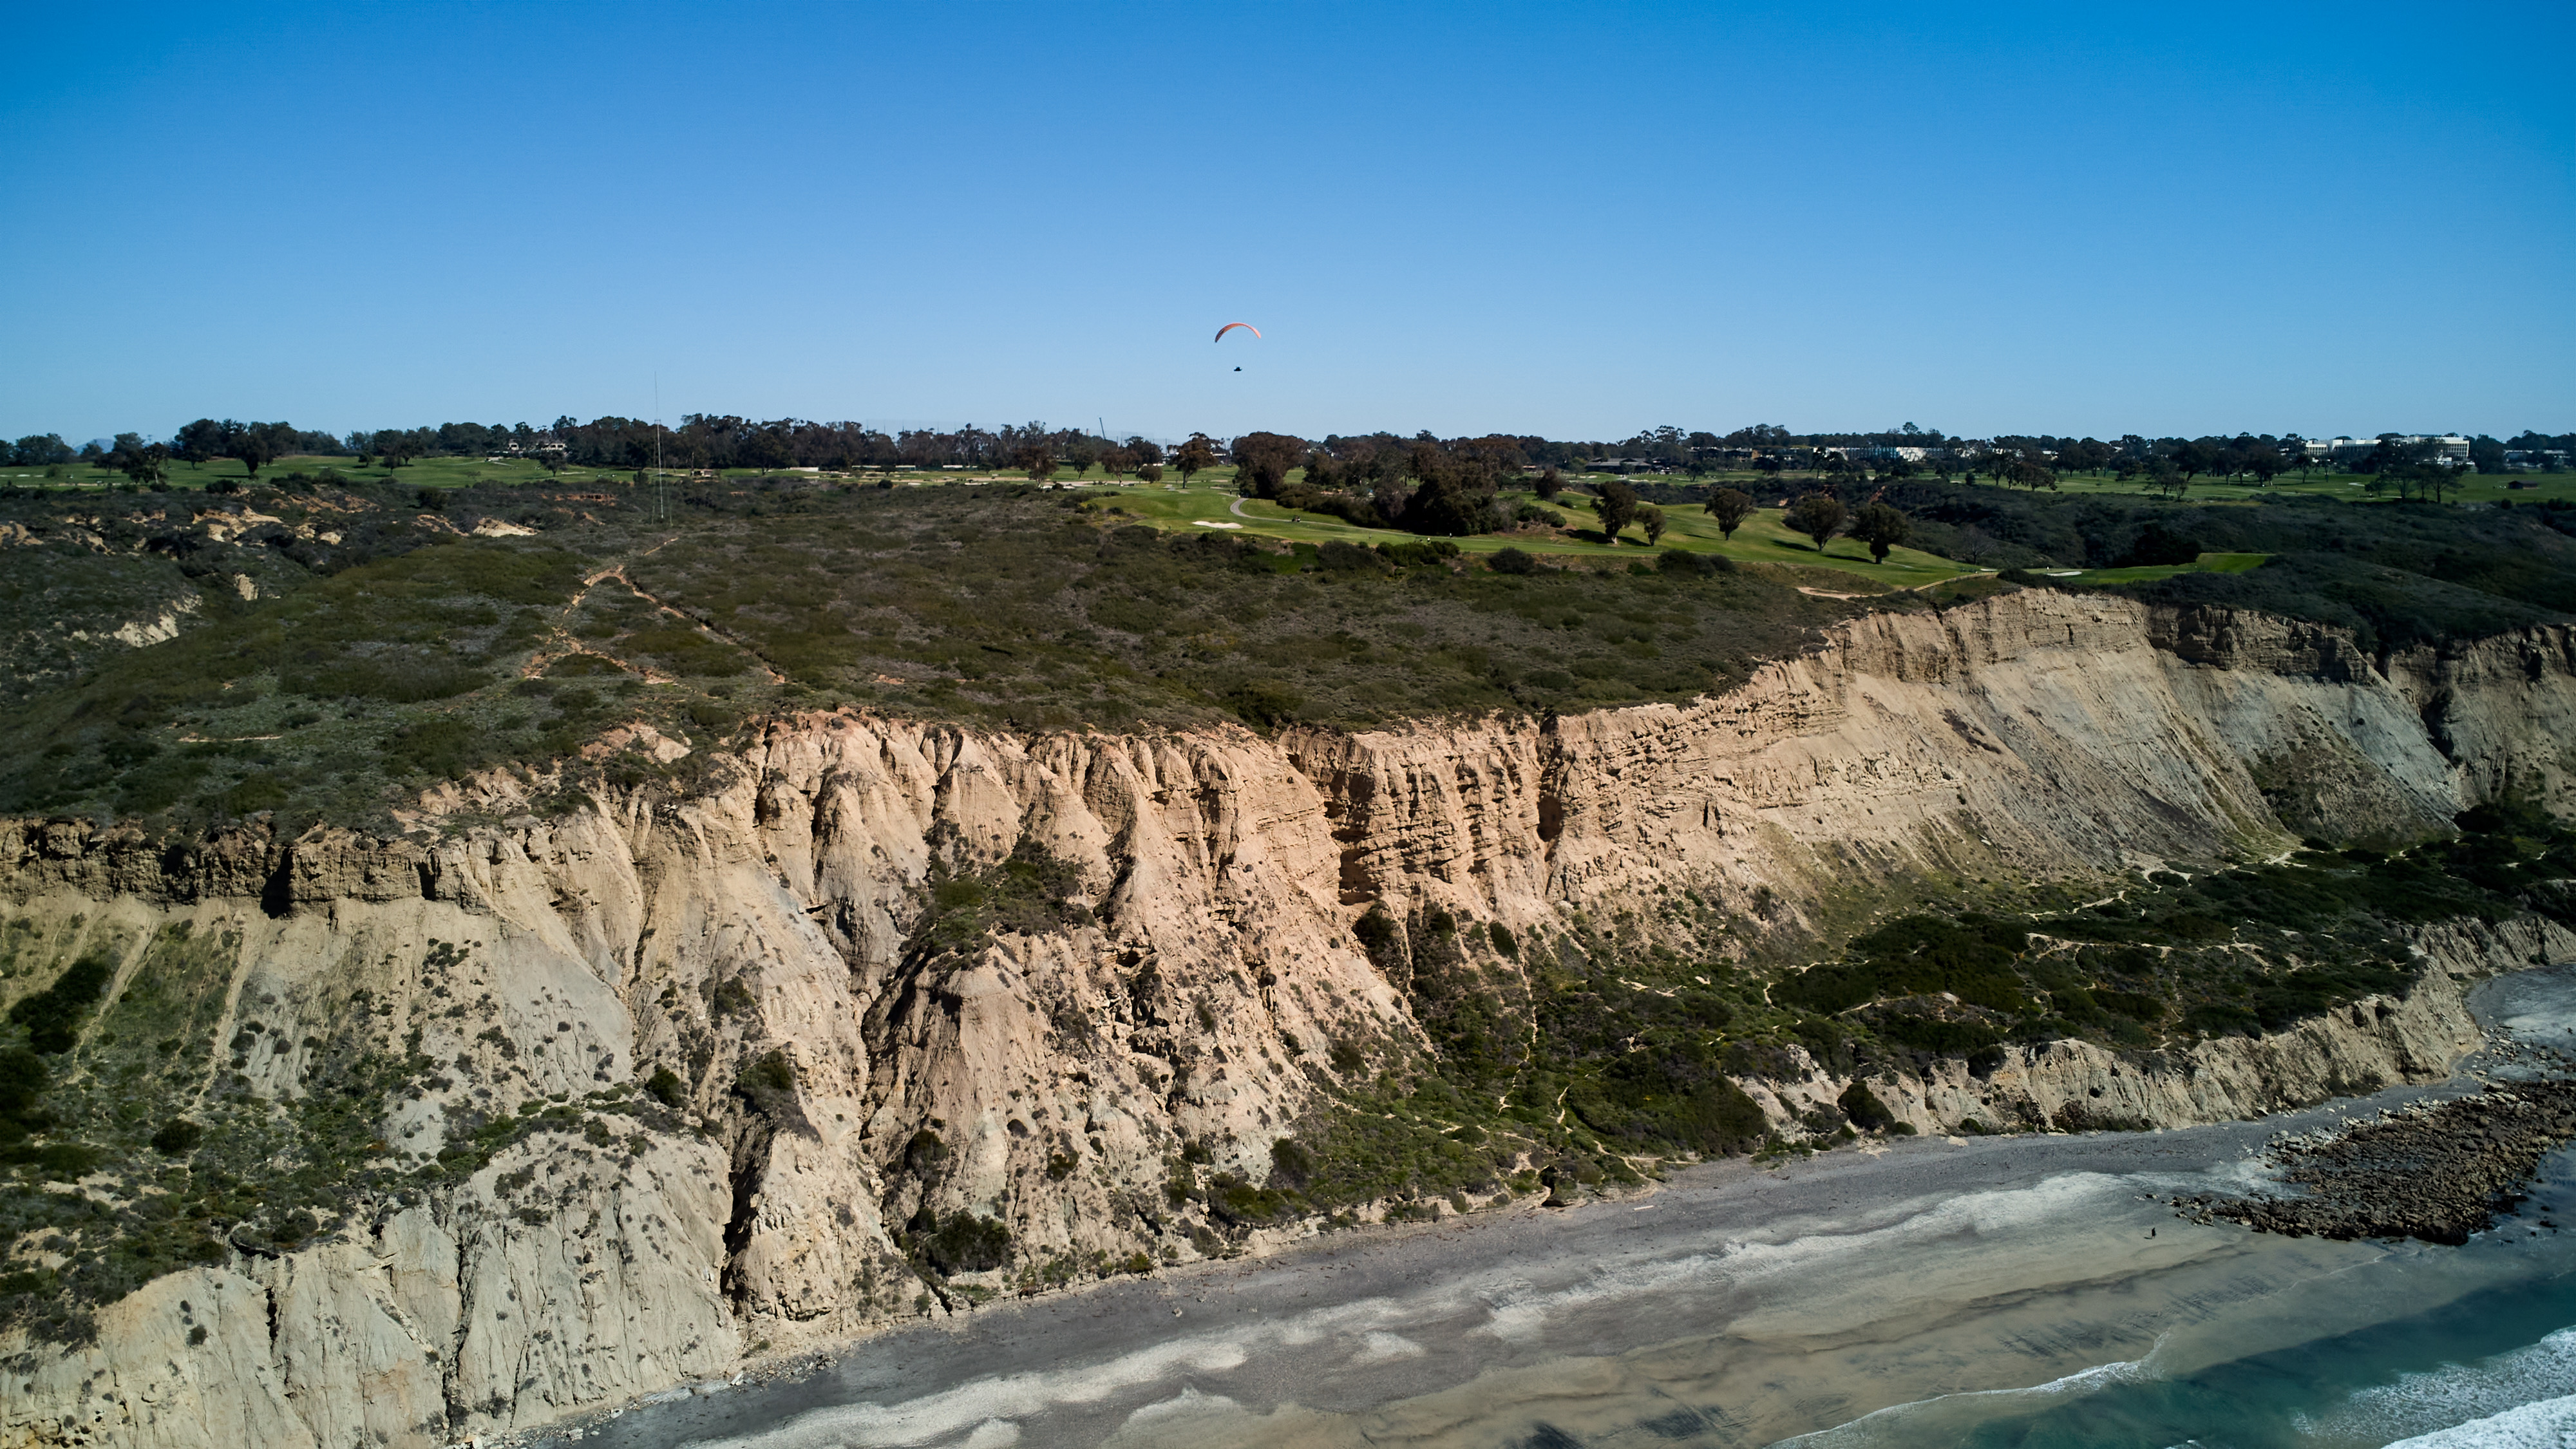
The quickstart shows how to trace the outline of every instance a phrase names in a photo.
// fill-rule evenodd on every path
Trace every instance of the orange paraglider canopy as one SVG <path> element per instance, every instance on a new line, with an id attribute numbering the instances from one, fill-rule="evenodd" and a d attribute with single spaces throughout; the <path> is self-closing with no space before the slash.
<path id="1" fill-rule="evenodd" d="M 1261 335 L 1260 331 L 1251 324 L 1242 322 L 1231 322 L 1218 329 L 1213 341 L 1220 341 L 1229 331 L 1239 328 L 1250 331 L 1258 339 Z"/>

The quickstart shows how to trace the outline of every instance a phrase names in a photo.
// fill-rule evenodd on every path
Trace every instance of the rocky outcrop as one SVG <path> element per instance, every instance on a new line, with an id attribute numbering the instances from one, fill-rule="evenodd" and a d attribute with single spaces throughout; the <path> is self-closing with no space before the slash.
<path id="1" fill-rule="evenodd" d="M 1723 917 L 1748 955 L 1800 947 L 1909 897 L 2276 849 L 2297 834 L 2419 835 L 2468 802 L 2527 785 L 2563 805 L 2576 676 L 2563 630 L 2377 661 L 2330 633 L 2244 616 L 2159 616 L 2119 599 L 2031 591 L 1938 613 L 1864 618 L 1722 698 L 1561 718 L 1430 723 L 1364 734 L 1010 735 L 843 714 L 777 720 L 709 767 L 691 793 L 600 794 L 540 819 L 560 780 L 504 772 L 432 801 L 422 830 L 396 840 L 242 833 L 180 849 L 79 821 L 0 823 L 0 892 L 56 961 L 105 949 L 126 991 L 173 926 L 226 952 L 207 1017 L 250 1093 L 296 1102 L 325 1043 L 354 1034 L 437 1066 L 381 1125 L 385 1150 L 412 1167 L 523 1120 L 463 1176 L 432 1177 L 335 1241 L 168 1276 L 101 1313 L 94 1347 L 0 1346 L 19 1387 L 0 1402 L 0 1443 L 436 1443 L 719 1372 L 759 1345 L 779 1350 L 1006 1291 L 1024 1279 L 964 1269 L 939 1286 L 915 1278 L 892 1239 L 917 1213 L 1003 1223 L 1031 1286 L 1198 1252 L 1161 1186 L 1185 1144 L 1253 1179 L 1320 1091 L 1417 1036 L 1404 990 L 1374 967 L 1352 927 L 1375 907 L 1404 927 L 1437 910 L 1547 935 L 1580 918 L 1644 941 L 1684 938 L 1683 901 Z M 1872 1090 L 1919 1129 L 2207 1121 L 2440 1071 L 2475 1037 L 2450 980 L 2568 946 L 2528 923 L 2428 941 L 2426 987 L 2262 1041 L 2223 1040 L 2149 1061 L 2069 1045 L 2015 1055 L 1989 1074 L 1877 1080 Z M 1026 847 L 1071 865 L 1077 912 L 946 955 L 922 939 L 945 882 L 990 877 Z M 1761 1095 L 1783 1121 L 1845 1086 L 1812 1071 Z"/>
<path id="2" fill-rule="evenodd" d="M 2178 1216 L 2236 1221 L 2261 1231 L 2339 1239 L 2408 1237 L 2456 1246 L 2488 1228 L 2522 1196 L 2544 1155 L 2576 1138 L 2576 1082 L 2558 1078 L 2490 1088 L 2476 1096 L 2413 1105 L 2342 1133 L 2280 1144 L 2270 1155 L 2285 1180 L 2301 1189 L 2296 1196 L 2261 1195 L 2245 1198 L 2196 1195 L 2175 1198 Z"/>

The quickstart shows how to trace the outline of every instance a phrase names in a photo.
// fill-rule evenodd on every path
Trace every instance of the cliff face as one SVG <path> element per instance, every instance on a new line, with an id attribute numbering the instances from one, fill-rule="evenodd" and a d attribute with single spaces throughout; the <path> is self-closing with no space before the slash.
<path id="1" fill-rule="evenodd" d="M 167 851 L 87 824 L 0 824 L 0 891 L 49 962 L 102 951 L 117 963 L 110 1002 L 154 979 L 167 941 L 216 943 L 201 1025 L 235 1050 L 189 1090 L 302 1103 L 329 1044 L 357 1036 L 421 1066 L 371 1148 L 406 1169 L 451 1160 L 321 1246 L 257 1250 L 160 1278 L 99 1314 L 97 1342 L 74 1350 L 0 1339 L 15 1387 L 0 1407 L 0 1443 L 438 1443 L 728 1371 L 746 1350 L 838 1336 L 1012 1286 L 966 1267 L 934 1294 L 893 1247 L 914 1214 L 1007 1224 L 1022 1281 L 1042 1285 L 1198 1251 L 1161 1189 L 1185 1141 L 1254 1180 L 1351 1045 L 1412 1039 L 1406 994 L 1373 967 L 1352 926 L 1377 901 L 1403 922 L 1435 908 L 1544 933 L 1579 914 L 1653 939 L 1683 890 L 1736 915 L 1747 948 L 1834 931 L 1893 899 L 1977 881 L 2072 878 L 2280 845 L 2297 833 L 2412 836 L 2508 786 L 2571 806 L 2576 640 L 2560 629 L 2373 661 L 2330 633 L 2247 616 L 2155 616 L 2129 603 L 2034 590 L 1941 614 L 1864 619 L 1723 698 L 1557 719 L 1440 724 L 1359 735 L 1007 736 L 870 718 L 809 716 L 771 725 L 686 797 L 605 795 L 535 813 L 552 782 L 500 775 L 432 801 L 424 831 L 389 843 L 328 833 Z M 2576 944 L 2523 923 L 2429 937 L 2426 987 L 2271 1037 L 2134 1060 L 2074 1044 L 1873 1090 L 1918 1127 L 2204 1121 L 2440 1072 L 2475 1036 L 2446 973 L 2504 969 Z M 1072 865 L 1079 913 L 943 955 L 929 936 L 958 879 L 997 881 L 1024 844 Z M 1814 1073 L 1756 1094 L 1782 1120 L 1841 1089 Z M 50 970 L 0 980 L 9 999 L 42 986 Z"/>

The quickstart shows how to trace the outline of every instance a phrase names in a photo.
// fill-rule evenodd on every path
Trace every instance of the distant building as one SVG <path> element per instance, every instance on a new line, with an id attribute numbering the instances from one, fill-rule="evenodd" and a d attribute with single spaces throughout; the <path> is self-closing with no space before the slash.
<path id="1" fill-rule="evenodd" d="M 2329 439 L 2304 441 L 2303 448 L 2308 458 L 2343 461 L 2361 458 L 2377 447 L 2381 439 L 2339 436 Z M 2451 466 L 2466 466 L 2469 461 L 2470 439 L 2460 435 L 2392 435 L 2388 440 L 2407 445 L 2434 445 L 2434 458 Z"/>

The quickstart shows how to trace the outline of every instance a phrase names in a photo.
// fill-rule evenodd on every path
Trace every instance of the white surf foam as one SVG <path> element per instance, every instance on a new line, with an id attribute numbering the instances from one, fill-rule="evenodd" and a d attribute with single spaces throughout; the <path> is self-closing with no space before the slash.
<path id="1" fill-rule="evenodd" d="M 2396 1382 L 2356 1391 L 2343 1405 L 2300 1426 L 2309 1432 L 2336 1442 L 2359 1440 L 2386 1442 L 2406 1433 L 2423 1436 L 2403 1441 L 2410 1444 L 2559 1443 L 2553 1439 L 2480 1439 L 2474 1434 L 2447 1439 L 2438 1436 L 2465 1433 L 2488 1421 L 2504 1422 L 2516 1413 L 2553 1403 L 2576 1404 L 2567 1394 L 2576 1383 L 2576 1327 L 2552 1333 L 2538 1342 L 2473 1363 L 2448 1365 L 2439 1370 L 2401 1375 Z M 2525 1417 L 2531 1424 L 2576 1423 L 2576 1419 L 2551 1420 L 2545 1415 Z"/>
<path id="2" fill-rule="evenodd" d="M 2520 1406 L 2485 1418 L 2391 1443 L 2386 1449 L 2576 1449 L 2576 1394 Z"/>
<path id="3" fill-rule="evenodd" d="M 1096 1365 L 978 1379 L 938 1393 L 892 1404 L 860 1403 L 813 1409 L 775 1428 L 740 1437 L 709 1442 L 703 1449 L 825 1449 L 845 1445 L 877 1449 L 906 1449 L 995 1422 L 1027 1419 L 1059 1406 L 1095 1404 L 1116 1393 L 1184 1372 L 1223 1372 L 1240 1366 L 1248 1357 L 1244 1343 L 1234 1336 L 1199 1336 L 1127 1354 Z"/>
<path id="4" fill-rule="evenodd" d="M 1570 1286 L 1542 1291 L 1524 1282 L 1489 1291 L 1486 1301 L 1490 1319 L 1480 1330 L 1511 1342 L 1543 1338 L 1552 1320 L 1597 1304 L 1726 1285 L 1753 1285 L 1786 1277 L 1818 1274 L 1843 1261 L 1882 1261 L 1905 1245 L 1962 1236 L 1997 1237 L 2053 1222 L 2078 1222 L 2086 1206 L 2134 1196 L 2133 1180 L 2094 1172 L 2054 1176 L 2026 1188 L 1988 1191 L 1887 1206 L 1866 1216 L 1820 1221 L 1797 1236 L 1778 1241 L 1729 1240 L 1708 1251 L 1600 1271 Z"/>
<path id="5" fill-rule="evenodd" d="M 2146 1359 L 2105 1363 L 2036 1385 L 2014 1388 L 1963 1392 L 1889 1406 L 1844 1424 L 1775 1442 L 1769 1449 L 1863 1449 L 1876 1445 L 1907 1445 L 1926 1441 L 1936 1426 L 1954 1419 L 1966 1423 L 2095 1392 L 2112 1385 L 2156 1379 L 2152 1350 Z"/>
<path id="6" fill-rule="evenodd" d="M 1422 1345 L 1401 1335 L 1387 1332 L 1370 1332 L 1365 1335 L 1361 1348 L 1353 1357 L 1352 1362 L 1359 1365 L 1373 1364 L 1420 1356 L 1426 1352 Z"/>
<path id="7" fill-rule="evenodd" d="M 1241 1405 L 1226 1396 L 1203 1394 L 1193 1388 L 1185 1387 L 1177 1396 L 1140 1407 L 1128 1416 L 1121 1428 L 1132 1430 L 1149 1426 L 1166 1430 L 1173 1428 L 1177 1422 L 1206 1418 L 1229 1419 L 1241 1413 Z"/>

